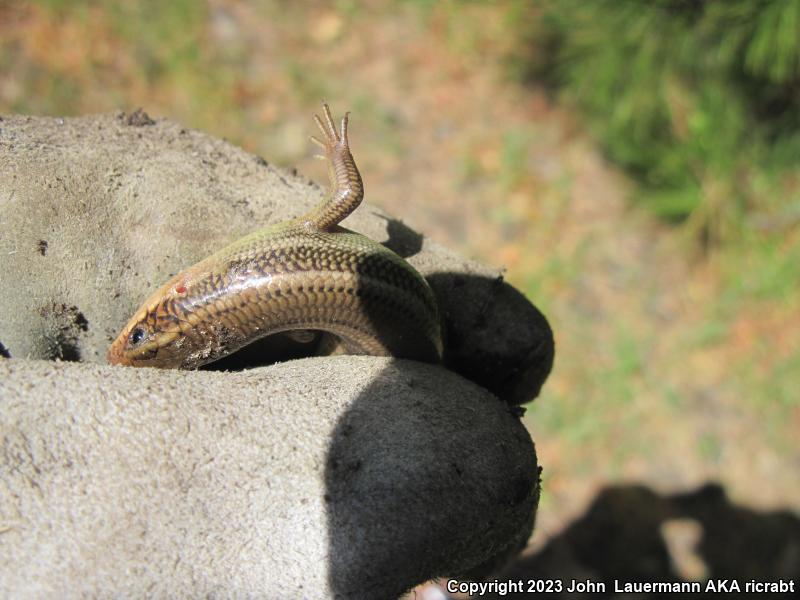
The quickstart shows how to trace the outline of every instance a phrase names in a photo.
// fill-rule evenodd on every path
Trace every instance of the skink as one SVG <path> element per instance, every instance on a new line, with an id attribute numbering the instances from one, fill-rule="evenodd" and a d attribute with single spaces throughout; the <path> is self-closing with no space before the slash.
<path id="1" fill-rule="evenodd" d="M 337 131 L 327 104 L 323 104 L 324 119 L 313 115 L 324 139 L 310 138 L 325 151 L 330 181 L 330 192 L 319 205 L 301 217 L 252 233 L 179 273 L 151 295 L 125 326 L 108 351 L 107 362 L 121 365 L 192 369 L 222 358 L 266 335 L 295 330 L 319 330 L 333 335 L 339 342 L 330 347 L 351 354 L 389 355 L 438 363 L 442 352 L 440 321 L 434 294 L 422 276 L 396 254 L 376 242 L 337 225 L 363 201 L 362 180 L 349 149 L 346 113 Z"/>

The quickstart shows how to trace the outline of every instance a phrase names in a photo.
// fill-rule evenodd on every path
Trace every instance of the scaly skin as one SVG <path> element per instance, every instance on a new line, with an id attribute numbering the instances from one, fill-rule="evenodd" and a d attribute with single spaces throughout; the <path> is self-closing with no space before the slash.
<path id="1" fill-rule="evenodd" d="M 434 295 L 424 279 L 404 260 L 380 244 L 337 225 L 359 205 L 363 197 L 363 184 L 348 146 L 346 113 L 337 132 L 327 104 L 323 104 L 325 118 L 314 117 L 325 139 L 310 138 L 324 149 L 332 188 L 325 200 L 304 216 L 249 234 L 175 276 L 148 298 L 111 345 L 107 357 L 110 364 L 192 369 L 219 359 L 269 334 L 294 330 L 321 330 L 337 336 L 345 352 L 355 354 L 389 355 L 438 363 L 442 350 L 440 323 Z"/>

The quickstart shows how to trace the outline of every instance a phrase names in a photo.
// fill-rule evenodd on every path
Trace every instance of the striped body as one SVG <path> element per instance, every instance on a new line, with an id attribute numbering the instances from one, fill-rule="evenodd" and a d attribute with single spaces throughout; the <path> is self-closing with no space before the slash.
<path id="1" fill-rule="evenodd" d="M 291 330 L 321 330 L 338 337 L 345 352 L 356 354 L 389 355 L 432 362 L 440 360 L 442 348 L 439 318 L 434 295 L 424 279 L 404 260 L 376 242 L 336 225 L 359 204 L 364 193 L 360 177 L 347 145 L 346 116 L 338 134 L 325 105 L 326 123 L 318 120 L 327 142 L 317 142 L 325 147 L 332 184 L 330 196 L 307 215 L 246 236 L 182 272 L 151 295 L 112 344 L 108 356 L 109 363 L 170 368 L 194 368 L 223 357 L 264 336 Z"/>

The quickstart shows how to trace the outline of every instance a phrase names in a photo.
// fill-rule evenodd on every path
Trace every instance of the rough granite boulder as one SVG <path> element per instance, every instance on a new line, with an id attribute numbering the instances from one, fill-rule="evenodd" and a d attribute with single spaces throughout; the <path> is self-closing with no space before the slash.
<path id="1" fill-rule="evenodd" d="M 0 119 L 0 482 L 0 594 L 7 596 L 145 595 L 390 598 L 431 577 L 474 572 L 518 548 L 531 532 L 538 496 L 538 471 L 532 442 L 510 406 L 535 398 L 552 365 L 553 337 L 543 316 L 494 270 L 462 258 L 409 230 L 374 207 L 364 205 L 344 223 L 404 255 L 432 284 L 442 311 L 446 333 L 445 367 L 370 357 L 322 357 L 265 365 L 311 352 L 266 341 L 220 365 L 238 372 L 136 370 L 102 365 L 108 344 L 147 293 L 177 271 L 260 226 L 301 214 L 322 197 L 320 188 L 220 140 L 164 120 L 119 114 L 63 119 L 13 116 Z"/>

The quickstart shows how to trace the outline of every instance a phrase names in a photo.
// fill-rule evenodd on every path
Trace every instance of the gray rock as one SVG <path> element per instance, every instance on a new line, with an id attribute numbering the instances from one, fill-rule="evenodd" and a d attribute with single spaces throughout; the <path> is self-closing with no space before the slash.
<path id="1" fill-rule="evenodd" d="M 329 357 L 293 361 L 237 373 L 167 371 L 20 359 L 0 360 L 0 437 L 0 596 L 9 597 L 147 596 L 309 598 L 393 598 L 429 577 L 464 572 L 530 535 L 539 490 L 536 460 L 528 433 L 506 404 L 458 376 L 433 365 L 371 357 Z"/>

